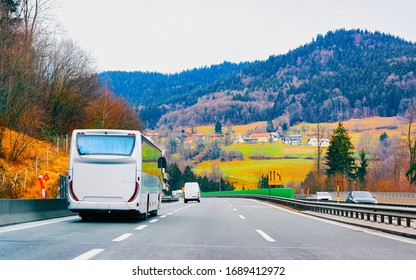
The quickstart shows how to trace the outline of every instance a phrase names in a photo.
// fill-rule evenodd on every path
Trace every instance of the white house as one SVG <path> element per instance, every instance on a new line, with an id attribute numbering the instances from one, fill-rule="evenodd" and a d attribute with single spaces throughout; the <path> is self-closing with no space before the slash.
<path id="1" fill-rule="evenodd" d="M 244 143 L 244 140 L 242 136 L 240 135 L 236 136 L 233 138 L 233 143 Z"/>
<path id="2" fill-rule="evenodd" d="M 271 137 L 270 133 L 252 133 L 250 136 L 250 138 L 257 138 L 257 141 L 260 142 L 268 142 L 270 141 L 270 137 Z"/>
<path id="3" fill-rule="evenodd" d="M 284 137 L 284 142 L 285 144 L 294 145 L 300 145 L 302 140 L 302 136 L 300 135 L 287 135 L 285 136 Z"/>
<path id="4" fill-rule="evenodd" d="M 318 139 L 316 138 L 309 138 L 307 142 L 308 145 L 314 146 L 318 146 Z M 323 139 L 320 139 L 320 146 L 323 147 L 328 147 L 329 145 L 329 139 L 325 138 L 321 138 Z"/>

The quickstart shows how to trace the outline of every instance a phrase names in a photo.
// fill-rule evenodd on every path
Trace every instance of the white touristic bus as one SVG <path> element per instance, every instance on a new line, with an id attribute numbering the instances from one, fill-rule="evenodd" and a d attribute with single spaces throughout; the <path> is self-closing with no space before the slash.
<path id="1" fill-rule="evenodd" d="M 88 220 L 99 214 L 129 214 L 146 219 L 148 215 L 156 215 L 161 205 L 162 189 L 166 162 L 162 154 L 162 150 L 138 131 L 122 130 L 107 130 L 103 129 L 95 130 L 86 129 L 73 131 L 71 143 L 68 172 L 68 208 L 71 212 L 78 213 L 83 220 Z"/>

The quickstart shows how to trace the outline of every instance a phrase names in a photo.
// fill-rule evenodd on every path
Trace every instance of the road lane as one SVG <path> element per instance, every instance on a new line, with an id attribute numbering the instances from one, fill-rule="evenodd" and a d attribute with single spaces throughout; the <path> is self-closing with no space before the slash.
<path id="1" fill-rule="evenodd" d="M 346 227 L 302 215 L 265 204 L 250 200 L 242 199 L 223 199 L 209 198 L 197 203 L 191 208 L 180 211 L 162 222 L 148 227 L 119 246 L 110 248 L 94 258 L 99 259 L 238 259 L 366 259 L 416 259 L 416 242 L 411 243 L 411 247 L 405 243 L 368 233 L 358 227 Z M 264 236 L 260 235 L 257 230 L 263 232 Z"/>
<path id="2" fill-rule="evenodd" d="M 113 221 L 83 222 L 78 218 L 56 221 L 45 221 L 44 225 L 22 227 L 21 229 L 10 227 L 0 227 L 0 259 L 45 259 L 90 259 L 113 260 L 158 259 L 197 260 L 213 259 L 218 260 L 232 259 L 237 260 L 254 259 L 265 260 L 280 259 L 284 260 L 359 259 L 416 259 L 416 240 L 403 238 L 407 243 L 392 239 L 390 235 L 318 219 L 289 210 L 253 200 L 233 198 L 203 198 L 200 203 L 192 202 L 185 204 L 181 201 L 176 203 L 163 204 L 158 216 L 152 217 L 145 221 Z"/>

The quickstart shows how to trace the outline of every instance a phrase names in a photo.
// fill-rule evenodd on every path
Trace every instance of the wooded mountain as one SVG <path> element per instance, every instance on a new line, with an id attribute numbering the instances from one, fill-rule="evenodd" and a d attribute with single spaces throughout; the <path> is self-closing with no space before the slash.
<path id="1" fill-rule="evenodd" d="M 313 122 L 341 121 L 354 117 L 358 118 L 370 116 L 393 116 L 405 112 L 409 100 L 416 95 L 416 44 L 385 33 L 342 29 L 335 31 L 331 31 L 324 35 L 319 35 L 310 42 L 282 55 L 272 55 L 266 60 L 236 64 L 225 62 L 219 65 L 190 70 L 174 74 L 167 74 L 143 72 L 104 72 L 99 75 L 101 81 L 107 83 L 109 89 L 118 95 L 122 95 L 131 103 L 138 107 L 142 121 L 149 129 L 160 125 L 185 126 L 191 124 L 211 124 L 217 121 L 239 124 L 276 119 L 285 115 L 291 124 L 302 121 Z"/>

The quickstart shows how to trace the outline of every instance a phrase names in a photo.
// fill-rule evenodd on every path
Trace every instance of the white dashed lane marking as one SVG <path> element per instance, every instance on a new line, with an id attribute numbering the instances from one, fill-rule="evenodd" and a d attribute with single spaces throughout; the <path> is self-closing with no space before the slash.
<path id="1" fill-rule="evenodd" d="M 120 242 L 128 238 L 132 235 L 134 234 L 130 233 L 127 233 L 125 234 L 124 234 L 112 240 L 114 242 Z"/>
<path id="2" fill-rule="evenodd" d="M 141 225 L 137 227 L 136 226 L 135 230 L 141 230 L 147 227 L 149 225 Z"/>
<path id="3" fill-rule="evenodd" d="M 257 229 L 256 228 L 256 232 L 262 236 L 263 238 L 269 242 L 275 242 L 275 240 L 261 230 Z"/>
<path id="4" fill-rule="evenodd" d="M 74 260 L 86 260 L 90 259 L 103 251 L 105 250 L 103 249 L 93 249 L 73 259 Z"/>

